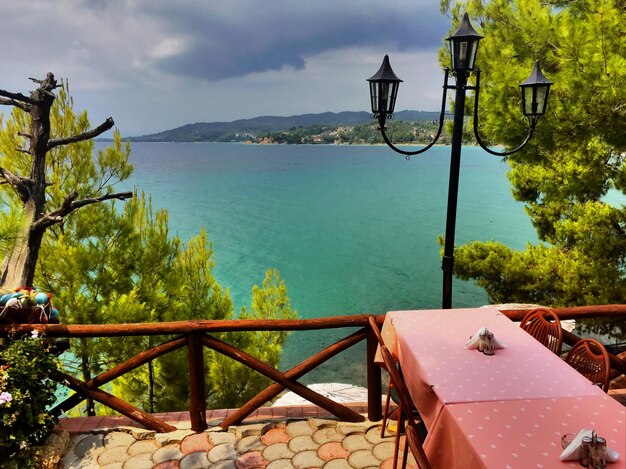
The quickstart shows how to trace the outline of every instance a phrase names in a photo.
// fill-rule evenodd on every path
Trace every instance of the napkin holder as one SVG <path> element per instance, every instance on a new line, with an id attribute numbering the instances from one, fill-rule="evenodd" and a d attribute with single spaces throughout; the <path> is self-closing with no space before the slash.
<path id="1" fill-rule="evenodd" d="M 579 461 L 583 467 L 588 467 L 592 468 L 597 467 L 593 462 L 592 453 L 592 449 L 595 453 L 600 452 L 605 452 L 606 462 L 614 462 L 618 460 L 620 456 L 618 452 L 611 448 L 606 446 L 606 440 L 596 435 L 595 431 L 588 429 L 582 429 L 560 455 L 560 460 L 565 461 L 570 461 L 575 460 Z"/>
<path id="2" fill-rule="evenodd" d="M 503 346 L 498 342 L 493 333 L 483 326 L 470 338 L 468 342 L 465 343 L 465 346 L 469 348 L 475 348 L 486 355 L 494 355 L 496 348 L 503 348 Z"/>

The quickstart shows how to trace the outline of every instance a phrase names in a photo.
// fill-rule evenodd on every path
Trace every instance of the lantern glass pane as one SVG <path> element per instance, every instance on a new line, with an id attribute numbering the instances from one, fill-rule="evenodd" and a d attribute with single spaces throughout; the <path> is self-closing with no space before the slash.
<path id="1" fill-rule="evenodd" d="M 474 68 L 478 46 L 478 40 L 474 40 L 469 43 L 470 48 L 469 53 L 469 55 L 467 61 L 467 66 L 469 70 L 473 70 Z"/>
<path id="2" fill-rule="evenodd" d="M 538 86 L 536 92 L 536 100 L 537 104 L 535 112 L 536 114 L 543 115 L 547 102 L 547 98 L 548 86 Z"/>
<path id="3" fill-rule="evenodd" d="M 524 105 L 523 111 L 525 115 L 534 115 L 533 108 L 534 99 L 533 92 L 533 87 L 529 86 L 525 86 L 523 89 L 523 107 Z"/>
<path id="4" fill-rule="evenodd" d="M 387 113 L 388 111 L 389 102 L 390 82 L 382 82 L 380 85 L 379 108 L 379 112 Z"/>
<path id="5" fill-rule="evenodd" d="M 459 61 L 462 63 L 466 61 L 467 57 L 468 43 L 464 41 L 459 43 Z"/>
<path id="6" fill-rule="evenodd" d="M 395 107 L 395 103 L 397 95 L 399 84 L 400 83 L 394 82 L 390 88 L 389 105 L 389 112 L 393 114 Z"/>
<path id="7" fill-rule="evenodd" d="M 376 114 L 378 111 L 378 83 L 374 82 L 370 82 L 370 93 L 371 101 L 372 113 Z"/>

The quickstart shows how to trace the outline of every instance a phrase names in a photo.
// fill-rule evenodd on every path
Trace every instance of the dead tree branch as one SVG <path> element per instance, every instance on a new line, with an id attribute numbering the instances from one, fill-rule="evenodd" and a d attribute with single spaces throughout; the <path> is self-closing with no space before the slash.
<path id="1" fill-rule="evenodd" d="M 23 203 L 25 203 L 29 201 L 31 197 L 31 192 L 32 182 L 30 179 L 22 178 L 14 174 L 10 171 L 4 168 L 0 168 L 0 175 L 7 183 L 11 185 L 18 195 Z"/>
<path id="2" fill-rule="evenodd" d="M 58 84 L 54 77 L 54 75 L 50 72 L 48 72 L 45 79 L 38 79 L 29 77 L 29 81 L 30 80 L 41 85 L 40 88 L 44 88 L 50 90 L 57 88 L 62 87 L 62 84 Z"/>
<path id="3" fill-rule="evenodd" d="M 35 103 L 31 98 L 24 95 L 20 93 L 14 93 L 3 90 L 0 89 L 0 96 L 2 96 L 11 100 L 22 102 L 28 104 L 35 104 Z"/>
<path id="4" fill-rule="evenodd" d="M 58 146 L 77 142 L 91 139 L 96 137 L 113 127 L 114 123 L 113 119 L 110 116 L 105 122 L 96 128 L 80 134 L 64 138 L 52 139 L 48 141 L 47 150 L 49 150 Z"/>
<path id="5" fill-rule="evenodd" d="M 0 105 L 9 105 L 17 107 L 21 109 L 26 112 L 30 112 L 31 106 L 28 104 L 24 103 L 11 99 L 4 98 L 0 98 Z"/>
<path id="6" fill-rule="evenodd" d="M 84 206 L 111 199 L 123 200 L 131 198 L 134 194 L 131 192 L 125 192 L 106 194 L 102 196 L 98 197 L 75 200 L 78 196 L 78 192 L 75 192 L 66 197 L 61 207 L 45 215 L 35 222 L 33 224 L 31 230 L 43 229 L 61 222 L 65 217 L 74 211 Z"/>

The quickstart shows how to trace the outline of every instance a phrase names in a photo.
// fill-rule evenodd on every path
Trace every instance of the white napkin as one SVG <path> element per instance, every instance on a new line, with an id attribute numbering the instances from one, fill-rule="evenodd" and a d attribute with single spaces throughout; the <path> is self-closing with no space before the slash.
<path id="1" fill-rule="evenodd" d="M 478 344 L 480 340 L 480 335 L 486 333 L 487 329 L 484 325 L 465 343 L 465 347 L 470 348 L 474 348 L 474 349 L 478 348 Z M 499 342 L 494 335 L 492 339 L 492 343 L 495 349 L 504 348 L 504 345 Z"/>
<path id="2" fill-rule="evenodd" d="M 564 461 L 575 460 L 580 460 L 580 449 L 583 437 L 591 437 L 593 430 L 589 429 L 582 429 L 567 447 L 563 451 L 560 456 L 560 460 Z M 607 446 L 606 453 L 606 462 L 616 462 L 619 458 L 620 454 L 616 451 Z"/>

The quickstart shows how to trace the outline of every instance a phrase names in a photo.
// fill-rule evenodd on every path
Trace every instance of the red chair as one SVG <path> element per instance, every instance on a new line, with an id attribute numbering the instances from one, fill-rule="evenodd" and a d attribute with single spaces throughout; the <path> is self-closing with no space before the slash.
<path id="1" fill-rule="evenodd" d="M 598 340 L 587 338 L 589 339 L 582 339 L 573 346 L 568 353 L 565 359 L 566 362 L 593 383 L 599 385 L 603 391 L 607 392 L 610 380 L 610 359 L 608 353 L 603 345 Z"/>
<path id="2" fill-rule="evenodd" d="M 562 334 L 562 330 L 559 318 L 553 311 L 545 308 L 539 308 L 528 313 L 521 322 L 520 327 L 553 352 L 558 355 L 561 353 L 563 340 Z"/>
<path id="3" fill-rule="evenodd" d="M 420 438 L 420 433 L 425 434 L 425 428 L 421 429 L 415 417 L 419 415 L 410 397 L 404 380 L 391 354 L 384 343 L 380 330 L 374 318 L 370 316 L 369 321 L 370 325 L 379 343 L 379 346 L 385 369 L 389 372 L 390 382 L 394 388 L 399 401 L 398 408 L 398 426 L 395 440 L 393 469 L 396 469 L 399 450 L 400 435 L 404 429 L 404 423 L 406 419 L 407 431 L 414 433 L 412 443 L 409 439 L 409 435 L 407 432 L 407 445 L 405 445 L 402 469 L 406 468 L 406 464 L 408 453 L 408 448 L 410 447 L 419 469 L 430 469 L 431 467 L 422 446 L 422 441 Z M 424 424 L 420 421 L 421 427 Z"/>
<path id="4" fill-rule="evenodd" d="M 393 401 L 397 405 L 399 405 L 399 398 L 391 380 L 389 382 L 388 389 L 386 395 L 386 400 L 383 412 L 383 417 L 381 429 L 381 438 L 385 438 L 385 432 L 388 418 L 392 416 L 392 413 L 389 412 L 390 402 Z M 382 368 L 386 370 L 386 366 Z"/>
<path id="5" fill-rule="evenodd" d="M 427 459 L 423 449 L 421 439 L 419 435 L 420 431 L 416 425 L 412 423 L 408 423 L 406 430 L 406 442 L 412 453 L 420 469 L 430 469 L 431 465 Z M 406 461 L 407 456 L 406 451 L 406 445 L 405 447 L 404 461 Z"/>

